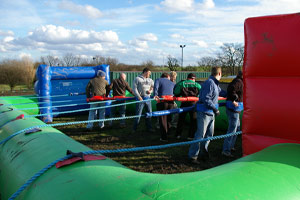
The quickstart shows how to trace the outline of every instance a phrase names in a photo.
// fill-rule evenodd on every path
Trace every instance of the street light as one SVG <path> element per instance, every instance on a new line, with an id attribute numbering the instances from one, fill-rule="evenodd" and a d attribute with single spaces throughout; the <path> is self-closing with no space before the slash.
<path id="1" fill-rule="evenodd" d="M 181 65 L 183 68 L 183 48 L 187 45 L 180 45 L 180 48 L 182 48 L 182 54 Z"/>

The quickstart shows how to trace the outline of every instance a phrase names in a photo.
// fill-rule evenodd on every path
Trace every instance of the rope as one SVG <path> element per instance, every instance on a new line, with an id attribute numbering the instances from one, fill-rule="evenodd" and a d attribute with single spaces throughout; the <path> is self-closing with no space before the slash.
<path id="1" fill-rule="evenodd" d="M 84 93 L 68 93 L 70 94 L 57 95 L 41 96 L 37 96 L 25 95 L 23 96 L 27 98 L 25 99 L 37 99 L 48 98 L 52 97 L 51 98 L 59 97 L 70 96 L 76 96 L 86 94 Z M 8 97 L 6 98 L 1 98 L 2 100 L 13 99 L 23 99 L 25 98 L 15 97 Z"/>
<path id="2" fill-rule="evenodd" d="M 5 104 L 5 106 L 9 106 L 22 105 L 38 104 L 48 103 L 46 102 L 33 102 L 31 103 L 25 103 L 11 104 Z M 82 101 L 82 100 L 86 101 L 86 99 L 74 99 L 76 100 L 71 100 L 57 101 L 51 101 L 51 103 L 58 103 L 69 102 L 78 101 Z"/>
<path id="3" fill-rule="evenodd" d="M 124 105 L 132 104 L 137 103 L 151 101 L 155 99 L 146 99 L 146 100 L 130 102 L 118 104 L 113 105 L 103 106 L 92 108 L 80 109 L 68 111 L 58 112 L 54 112 L 51 114 L 55 115 L 58 114 L 62 114 L 73 113 L 86 111 L 100 109 L 108 108 Z M 31 115 L 25 116 L 25 118 L 35 117 L 46 116 L 49 114 L 47 113 L 43 114 L 41 114 Z M 106 102 L 104 101 L 99 101 L 101 102 L 97 102 L 97 103 Z M 111 101 L 117 101 L 115 100 L 108 100 Z"/>
<path id="4" fill-rule="evenodd" d="M 98 122 L 107 121 L 111 121 L 125 119 L 131 119 L 141 117 L 146 115 L 135 115 L 133 116 L 129 116 L 113 118 L 102 119 L 90 120 L 81 121 L 69 122 L 62 123 L 50 124 L 45 124 L 33 126 L 23 129 L 9 136 L 0 142 L 0 145 L 8 141 L 12 138 L 22 133 L 32 129 L 35 128 L 52 127 L 60 126 L 64 126 L 80 124 L 85 124 L 91 122 L 91 123 Z"/>
<path id="5" fill-rule="evenodd" d="M 212 137 L 204 138 L 197 140 L 184 142 L 174 143 L 172 144 L 158 145 L 146 147 L 126 148 L 126 149 L 106 150 L 94 150 L 90 151 L 82 152 L 84 155 L 97 154 L 113 153 L 128 152 L 134 152 L 138 151 L 149 150 L 162 149 L 172 147 L 185 145 L 202 142 L 206 141 L 219 139 L 232 136 L 241 134 L 242 133 L 240 130 L 239 132 L 231 133 L 224 135 L 216 136 Z M 63 161 L 72 157 L 72 155 L 68 155 L 64 157 L 56 160 L 51 163 L 37 173 L 33 176 L 20 187 L 9 199 L 9 200 L 13 200 L 14 199 L 24 190 L 33 182 L 39 177 L 52 167 L 57 163 L 61 161 Z"/>
<path id="6" fill-rule="evenodd" d="M 90 103 L 86 103 L 72 104 L 65 104 L 61 105 L 51 106 L 52 108 L 65 107 L 77 106 L 82 105 L 92 104 L 96 104 L 100 102 L 88 102 Z M 26 108 L 14 109 L 17 110 L 24 110 L 37 109 L 36 107 L 34 108 Z M 50 106 L 46 106 L 44 107 L 39 107 L 39 109 L 47 108 Z M 113 102 L 113 101 L 117 101 L 115 100 L 109 100 Z"/>

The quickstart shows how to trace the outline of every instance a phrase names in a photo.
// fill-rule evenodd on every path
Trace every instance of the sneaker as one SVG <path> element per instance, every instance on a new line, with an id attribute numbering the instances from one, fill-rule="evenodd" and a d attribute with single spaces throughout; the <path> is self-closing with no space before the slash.
<path id="1" fill-rule="evenodd" d="M 194 139 L 193 137 L 188 137 L 187 140 L 191 140 L 190 141 Z"/>
<path id="2" fill-rule="evenodd" d="M 169 142 L 167 141 L 169 140 L 165 139 L 160 138 L 160 141 L 165 142 Z"/>
<path id="3" fill-rule="evenodd" d="M 200 164 L 200 163 L 197 159 L 193 158 L 189 158 L 189 162 L 192 164 Z"/>
<path id="4" fill-rule="evenodd" d="M 181 137 L 182 136 L 178 135 L 177 134 L 176 139 L 180 139 Z"/>
<path id="5" fill-rule="evenodd" d="M 227 152 L 222 152 L 222 156 L 223 155 L 227 157 L 234 157 L 231 153 Z"/>

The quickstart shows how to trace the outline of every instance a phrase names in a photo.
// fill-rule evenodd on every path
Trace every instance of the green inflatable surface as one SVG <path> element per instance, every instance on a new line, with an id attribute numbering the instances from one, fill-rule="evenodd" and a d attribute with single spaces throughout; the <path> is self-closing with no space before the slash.
<path id="1" fill-rule="evenodd" d="M 204 200 L 229 199 L 258 199 L 262 200 L 269 199 L 275 200 L 290 199 L 300 199 L 300 144 L 279 144 L 267 148 L 262 151 L 221 166 L 204 171 L 178 174 L 153 174 L 136 172 L 110 159 L 75 163 L 58 169 L 54 167 L 47 171 L 22 192 L 16 199 L 29 200 L 65 200 L 69 199 L 84 200 L 90 199 L 115 200 L 159 199 L 164 200 L 177 200 L 182 199 L 193 200 L 206 199 Z M 90 151 L 90 149 L 68 137 L 58 130 L 51 127 L 45 127 L 39 132 L 26 135 L 21 133 L 0 146 L 0 189 L 1 199 L 7 199 L 36 173 L 55 160 L 64 157 L 68 149 L 74 152 Z M 0 106 L 0 141 L 19 131 L 32 126 L 45 124 L 36 118 L 27 118 L 13 121 L 18 115 L 27 113 L 19 111 L 1 112 L 6 110 L 5 106 Z M 0 103 L 8 104 L 4 100 Z"/>

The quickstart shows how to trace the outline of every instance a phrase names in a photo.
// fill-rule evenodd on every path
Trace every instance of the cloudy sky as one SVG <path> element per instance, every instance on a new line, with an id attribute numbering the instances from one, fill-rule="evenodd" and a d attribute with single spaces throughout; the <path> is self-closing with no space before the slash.
<path id="1" fill-rule="evenodd" d="M 138 64 L 150 60 L 159 65 L 165 63 L 169 55 L 181 60 L 181 50 L 180 45 L 185 44 L 184 53 L 184 65 L 194 65 L 202 56 L 214 56 L 223 43 L 244 43 L 243 26 L 244 20 L 249 17 L 300 12 L 300 0 L 0 0 L 0 60 L 10 58 L 20 58 L 24 56 L 30 56 L 34 61 L 38 61 L 41 56 L 51 55 L 60 57 L 68 53 L 88 58 L 98 55 L 115 58 L 120 62 L 130 64 Z"/>

